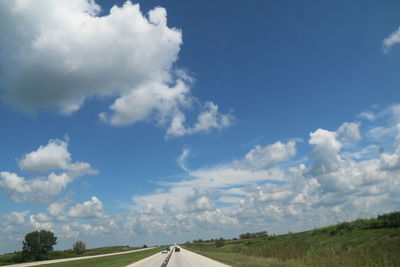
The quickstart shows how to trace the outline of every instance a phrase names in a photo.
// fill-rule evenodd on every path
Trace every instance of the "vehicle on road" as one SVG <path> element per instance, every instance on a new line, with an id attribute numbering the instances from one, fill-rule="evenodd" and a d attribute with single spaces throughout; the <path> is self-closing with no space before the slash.
<path id="1" fill-rule="evenodd" d="M 168 253 L 168 249 L 163 249 L 162 252 L 162 254 L 167 253 Z"/>
<path id="2" fill-rule="evenodd" d="M 166 251 L 170 251 L 170 247 L 165 248 L 168 250 Z"/>
<path id="3" fill-rule="evenodd" d="M 175 252 L 180 252 L 180 248 L 179 247 L 175 247 Z"/>

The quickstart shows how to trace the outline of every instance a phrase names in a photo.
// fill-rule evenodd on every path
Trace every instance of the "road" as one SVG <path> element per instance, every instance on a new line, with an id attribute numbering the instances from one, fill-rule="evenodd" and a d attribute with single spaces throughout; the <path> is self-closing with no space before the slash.
<path id="1" fill-rule="evenodd" d="M 0 266 L 3 267 L 11 266 L 14 267 L 21 267 L 36 266 L 46 264 L 63 262 L 81 260 L 94 258 L 110 256 L 123 254 L 132 253 L 145 250 L 151 249 L 153 248 L 143 248 L 145 249 L 140 249 L 122 252 L 120 252 L 105 254 L 91 256 L 87 256 L 70 258 L 61 259 L 53 260 L 41 261 L 26 263 Z"/>
<path id="2" fill-rule="evenodd" d="M 180 248 L 180 252 L 175 252 L 172 248 L 170 253 L 172 253 L 168 263 L 166 266 L 169 267 L 230 267 L 230 266 L 213 260 L 203 256 L 184 249 Z M 169 254 L 162 254 L 161 252 L 154 255 L 144 259 L 138 262 L 128 265 L 127 267 L 159 267 L 163 265 L 163 263 Z"/>

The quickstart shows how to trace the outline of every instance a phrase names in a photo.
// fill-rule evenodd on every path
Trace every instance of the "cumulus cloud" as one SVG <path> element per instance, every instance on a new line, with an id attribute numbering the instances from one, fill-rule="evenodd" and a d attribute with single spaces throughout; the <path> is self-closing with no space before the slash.
<path id="1" fill-rule="evenodd" d="M 35 173 L 44 173 L 53 170 L 62 170 L 81 175 L 90 174 L 97 174 L 97 171 L 91 168 L 90 164 L 82 162 L 71 163 L 71 154 L 68 150 L 68 140 L 62 140 L 57 139 L 53 140 L 50 140 L 46 146 L 41 146 L 35 151 L 28 153 L 21 158 L 18 162 L 20 169 L 28 172 Z"/>
<path id="2" fill-rule="evenodd" d="M 315 146 L 311 155 L 315 160 L 312 172 L 320 174 L 333 171 L 337 169 L 341 160 L 341 159 L 338 153 L 343 145 L 337 140 L 337 134 L 338 133 L 322 129 L 319 129 L 314 132 L 310 133 L 309 144 Z"/>
<path id="3" fill-rule="evenodd" d="M 53 216 L 59 216 L 64 214 L 64 210 L 65 206 L 69 203 L 65 202 L 54 202 L 49 205 L 47 209 L 48 213 Z"/>
<path id="4" fill-rule="evenodd" d="M 19 176 L 17 174 L 8 172 L 0 172 L 0 187 L 4 192 L 10 196 L 13 201 L 18 202 L 48 202 L 56 196 L 60 194 L 63 189 L 65 189 L 68 184 L 73 181 L 73 177 L 65 173 L 58 175 L 54 173 L 49 174 L 46 178 L 41 177 L 29 180 Z"/>
<path id="5" fill-rule="evenodd" d="M 383 49 L 385 53 L 390 52 L 388 51 L 392 48 L 391 47 L 400 42 L 400 26 L 397 30 L 392 33 L 386 38 L 384 39 L 382 43 L 383 45 Z"/>
<path id="6" fill-rule="evenodd" d="M 77 162 L 71 163 L 71 155 L 67 149 L 68 144 L 67 141 L 57 140 L 50 140 L 46 146 L 41 146 L 35 151 L 28 153 L 19 161 L 19 165 L 22 170 L 34 173 L 44 173 L 51 172 L 45 176 L 39 176 L 32 179 L 27 179 L 15 173 L 4 171 L 0 172 L 0 189 L 10 196 L 13 201 L 18 202 L 48 202 L 61 193 L 67 186 L 71 182 L 79 176 L 96 174 L 99 172 L 92 168 L 89 163 L 83 162 Z"/>
<path id="7" fill-rule="evenodd" d="M 129 1 L 122 6 L 113 6 L 107 15 L 100 16 L 101 7 L 92 0 L 54 1 L 50 0 L 36 1 L 1 1 L 0 6 L 0 53 L 1 83 L 8 101 L 20 108 L 30 111 L 41 109 L 55 109 L 64 114 L 70 114 L 80 109 L 88 98 L 99 97 L 111 98 L 115 100 L 108 110 L 99 114 L 101 120 L 112 125 L 126 125 L 141 121 L 150 121 L 169 128 L 167 136 L 171 137 L 230 126 L 231 115 L 219 114 L 217 105 L 211 102 L 206 102 L 197 122 L 193 128 L 181 125 L 185 131 L 175 128 L 178 120 L 182 124 L 185 116 L 183 110 L 189 108 L 194 98 L 190 95 L 190 86 L 192 79 L 182 70 L 174 67 L 182 44 L 182 35 L 181 30 L 167 26 L 167 11 L 163 8 L 157 7 L 144 14 L 140 11 L 140 6 Z"/>
<path id="8" fill-rule="evenodd" d="M 68 216 L 80 218 L 104 218 L 105 216 L 103 208 L 103 204 L 97 197 L 93 196 L 92 196 L 90 200 L 82 203 L 80 203 L 70 208 L 67 214 Z"/>

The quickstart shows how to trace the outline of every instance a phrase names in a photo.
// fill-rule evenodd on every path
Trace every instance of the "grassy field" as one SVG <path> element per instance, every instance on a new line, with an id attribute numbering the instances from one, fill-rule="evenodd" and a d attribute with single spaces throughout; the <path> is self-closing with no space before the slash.
<path id="1" fill-rule="evenodd" d="M 54 259 L 58 259 L 75 257 L 82 256 L 89 256 L 105 254 L 117 252 L 120 252 L 134 250 L 141 248 L 141 247 L 118 246 L 117 246 L 112 246 L 108 247 L 102 247 L 98 248 L 88 249 L 81 255 L 78 255 L 71 250 L 57 251 L 53 251 L 49 253 L 48 258 L 49 260 Z M 12 259 L 16 254 L 7 254 L 5 255 L 0 255 L 0 266 L 3 265 L 13 264 Z"/>
<path id="2" fill-rule="evenodd" d="M 73 261 L 69 262 L 42 265 L 40 266 L 52 267 L 50 266 L 59 267 L 68 267 L 66 266 L 75 267 L 85 267 L 89 266 L 108 267 L 118 267 L 125 266 L 129 264 L 150 256 L 161 251 L 163 248 L 156 248 L 152 249 L 126 254 L 112 256 L 102 257 L 91 259 Z"/>
<path id="3" fill-rule="evenodd" d="M 224 246 L 217 248 L 215 242 L 196 242 L 189 244 L 184 244 L 186 248 L 214 259 L 236 267 L 257 266 L 400 266 L 400 226 L 387 224 L 379 224 L 377 229 L 376 221 L 369 219 L 368 220 L 351 222 L 304 232 L 262 238 L 231 240 L 226 240 Z"/>

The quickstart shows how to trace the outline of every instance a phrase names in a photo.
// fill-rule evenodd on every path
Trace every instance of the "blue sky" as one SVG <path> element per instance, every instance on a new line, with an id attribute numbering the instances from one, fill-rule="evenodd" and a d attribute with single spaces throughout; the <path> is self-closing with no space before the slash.
<path id="1" fill-rule="evenodd" d="M 25 233 L 37 229 L 50 229 L 59 237 L 59 249 L 69 248 L 74 241 L 81 239 L 90 247 L 118 244 L 140 245 L 179 242 L 201 238 L 234 237 L 243 232 L 265 230 L 274 233 L 297 231 L 395 210 L 399 208 L 400 140 L 399 128 L 400 116 L 398 67 L 400 59 L 400 4 L 396 1 L 337 1 L 333 2 L 253 1 L 246 2 L 218 1 L 145 1 L 139 2 L 111 1 L 26 1 L 0 1 L 0 123 L 0 208 L 1 224 L 0 252 L 19 250 Z"/>

